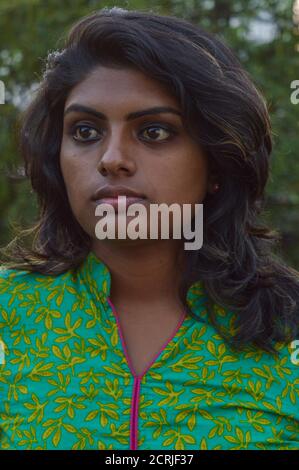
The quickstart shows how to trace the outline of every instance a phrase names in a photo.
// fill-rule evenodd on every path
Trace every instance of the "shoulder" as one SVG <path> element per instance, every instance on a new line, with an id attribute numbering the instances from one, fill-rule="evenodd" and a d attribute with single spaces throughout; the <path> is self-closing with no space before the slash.
<path id="1" fill-rule="evenodd" d="M 43 274 L 36 272 L 26 271 L 14 269 L 9 269 L 0 267 L 0 304 L 7 298 L 17 294 L 18 299 L 22 297 L 22 293 L 27 293 L 33 290 L 39 289 L 46 290 L 52 287 L 51 286 L 59 284 L 67 278 L 71 277 L 72 273 L 68 272 L 57 275 Z"/>
<path id="2" fill-rule="evenodd" d="M 37 273 L 33 273 L 26 271 L 11 269 L 0 267 L 0 304 L 2 308 L 6 305 L 13 303 L 13 298 L 15 297 L 19 299 L 22 298 L 22 293 L 27 292 L 31 290 L 36 286 L 37 282 Z"/>
<path id="3" fill-rule="evenodd" d="M 65 290 L 66 285 L 70 290 L 73 278 L 72 275 L 73 273 L 69 271 L 65 273 L 57 275 L 48 275 L 35 272 L 25 271 L 13 269 L 9 269 L 1 267 L 0 270 L 0 329 L 10 322 L 11 317 L 28 315 L 32 311 L 36 311 L 43 306 L 50 307 L 50 302 L 53 297 L 59 297 L 59 294 Z"/>
<path id="4" fill-rule="evenodd" d="M 67 271 L 61 274 L 55 275 L 12 269 L 0 268 L 0 341 L 7 345 L 15 345 L 24 340 L 27 345 L 30 343 L 30 336 L 44 333 L 53 327 L 55 321 L 64 323 L 64 313 L 71 310 L 74 305 L 74 298 L 78 290 L 76 285 L 73 271 Z"/>

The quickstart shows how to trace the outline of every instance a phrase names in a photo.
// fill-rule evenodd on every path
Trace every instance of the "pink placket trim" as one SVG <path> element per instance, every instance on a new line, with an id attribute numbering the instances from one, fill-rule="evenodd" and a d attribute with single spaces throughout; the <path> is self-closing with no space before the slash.
<path id="1" fill-rule="evenodd" d="M 135 372 L 132 363 L 128 354 L 121 328 L 117 312 L 112 302 L 108 296 L 107 300 L 112 310 L 115 317 L 124 353 L 131 372 L 134 378 L 133 390 L 132 397 L 131 407 L 130 430 L 130 450 L 137 450 L 138 446 L 138 419 L 139 405 L 140 391 L 141 381 L 143 377 L 147 372 L 169 343 L 170 343 L 177 333 L 185 319 L 186 315 L 186 311 L 184 310 L 180 318 L 179 322 L 174 331 L 162 346 L 159 351 L 154 357 L 153 359 L 143 372 L 143 373 L 138 376 Z"/>

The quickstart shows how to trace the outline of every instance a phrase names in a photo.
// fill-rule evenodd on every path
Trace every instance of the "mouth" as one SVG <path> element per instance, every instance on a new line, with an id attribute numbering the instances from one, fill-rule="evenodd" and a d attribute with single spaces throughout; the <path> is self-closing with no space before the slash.
<path id="1" fill-rule="evenodd" d="M 116 186 L 106 185 L 97 189 L 95 192 L 92 197 L 93 200 L 110 199 L 117 199 L 119 195 L 120 196 L 125 196 L 128 198 L 132 197 L 133 198 L 143 199 L 147 197 L 143 194 L 138 192 L 130 188 L 122 186 Z"/>
<path id="2" fill-rule="evenodd" d="M 120 210 L 124 210 L 132 204 L 137 203 L 144 204 L 147 199 L 145 195 L 125 186 L 118 186 L 106 185 L 97 189 L 94 194 L 92 198 L 93 203 L 97 205 L 102 204 L 108 204 L 112 206 L 116 211 Z"/>
<path id="3" fill-rule="evenodd" d="M 119 209 L 120 210 L 126 209 L 131 205 L 137 203 L 144 205 L 146 201 L 146 198 L 141 196 L 136 196 L 118 195 L 120 196 L 107 197 L 103 197 L 95 200 L 94 203 L 97 205 L 104 204 L 108 204 L 112 206 L 117 213 Z"/>

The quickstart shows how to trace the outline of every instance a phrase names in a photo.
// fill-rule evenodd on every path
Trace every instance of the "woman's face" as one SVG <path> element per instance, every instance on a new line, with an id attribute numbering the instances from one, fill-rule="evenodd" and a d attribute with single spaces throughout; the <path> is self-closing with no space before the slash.
<path id="1" fill-rule="evenodd" d="M 66 101 L 60 160 L 61 169 L 73 214 L 83 229 L 95 240 L 95 228 L 98 218 L 95 214 L 96 203 L 93 199 L 95 192 L 105 186 L 124 186 L 146 197 L 145 203 L 188 204 L 201 203 L 205 197 L 208 187 L 208 171 L 206 158 L 196 142 L 190 137 L 184 128 L 180 115 L 180 108 L 176 99 L 159 83 L 138 71 L 130 69 L 116 69 L 99 66 L 83 81 L 73 88 Z M 152 108 L 172 108 L 163 113 Z"/>

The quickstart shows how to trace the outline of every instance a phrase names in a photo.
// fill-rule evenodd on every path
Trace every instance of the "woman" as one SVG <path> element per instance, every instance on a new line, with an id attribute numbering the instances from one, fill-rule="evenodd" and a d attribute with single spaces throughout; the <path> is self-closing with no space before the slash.
<path id="1" fill-rule="evenodd" d="M 5 347 L 5 362 L 1 369 L 1 449 L 299 449 L 299 395 L 298 364 L 293 359 L 293 342 L 298 336 L 299 275 L 271 253 L 277 236 L 257 221 L 263 207 L 271 149 L 271 131 L 265 103 L 244 70 L 228 48 L 215 37 L 182 19 L 119 9 L 103 10 L 82 19 L 71 29 L 63 51 L 50 54 L 40 88 L 22 121 L 21 149 L 31 183 L 40 203 L 40 219 L 29 233 L 34 236 L 30 248 L 18 241 L 8 247 L 12 261 L 4 263 L 1 275 L 1 338 Z M 129 203 L 138 200 L 148 210 L 151 204 L 190 204 L 195 218 L 195 204 L 203 204 L 203 246 L 197 250 L 184 250 L 184 238 L 154 239 L 100 239 L 95 235 L 96 211 L 104 202 L 114 205 L 118 195 L 128 196 Z"/>

